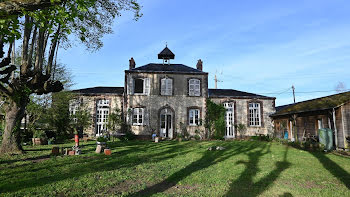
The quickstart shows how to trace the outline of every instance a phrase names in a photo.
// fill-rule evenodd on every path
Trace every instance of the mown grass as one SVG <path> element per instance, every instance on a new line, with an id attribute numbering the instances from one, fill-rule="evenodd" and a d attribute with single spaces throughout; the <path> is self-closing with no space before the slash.
<path id="1" fill-rule="evenodd" d="M 27 153 L 23 155 L 7 156 L 0 156 L 0 196 L 125 196 L 350 196 L 350 159 L 337 155 L 303 151 L 275 143 L 252 141 L 189 141 L 183 142 L 165 141 L 158 143 L 139 141 L 132 141 L 128 142 L 115 142 L 108 144 L 112 149 L 112 156 L 99 155 L 94 153 L 95 145 L 93 141 L 83 144 L 83 154 L 78 156 L 50 156 L 51 146 L 26 147 Z M 207 151 L 208 146 L 220 145 L 227 149 L 220 151 Z M 70 147 L 74 144 L 65 144 L 64 147 Z"/>

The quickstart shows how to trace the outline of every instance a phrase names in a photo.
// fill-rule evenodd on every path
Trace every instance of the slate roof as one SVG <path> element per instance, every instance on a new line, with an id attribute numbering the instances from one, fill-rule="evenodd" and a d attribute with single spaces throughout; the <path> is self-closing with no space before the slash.
<path id="1" fill-rule="evenodd" d="M 299 113 L 317 111 L 332 109 L 342 105 L 342 104 L 350 102 L 350 91 L 347 92 L 341 93 L 324 97 L 314 99 L 300 102 L 293 104 L 292 104 L 276 107 L 276 113 L 271 115 L 273 117 Z"/>
<path id="2" fill-rule="evenodd" d="M 275 99 L 275 97 L 269 97 L 252 93 L 245 92 L 232 89 L 209 89 L 209 97 L 219 97 L 242 98 L 252 98 L 269 99 Z"/>
<path id="3" fill-rule="evenodd" d="M 158 55 L 158 59 L 174 59 L 175 57 L 174 53 L 166 46 Z"/>
<path id="4" fill-rule="evenodd" d="M 124 89 L 124 87 L 103 87 L 99 86 L 101 87 L 97 87 L 87 88 L 74 90 L 71 92 L 82 94 L 88 95 L 105 94 L 123 95 Z"/>
<path id="5" fill-rule="evenodd" d="M 146 65 L 138 67 L 131 69 L 125 71 L 128 72 L 141 72 L 160 73 L 179 73 L 198 74 L 209 74 L 207 73 L 202 71 L 182 64 L 163 64 L 151 63 Z"/>

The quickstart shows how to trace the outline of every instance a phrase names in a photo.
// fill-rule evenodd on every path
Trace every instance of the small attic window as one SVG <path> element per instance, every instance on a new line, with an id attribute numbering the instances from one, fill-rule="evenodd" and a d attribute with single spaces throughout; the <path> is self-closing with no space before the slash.
<path id="1" fill-rule="evenodd" d="M 134 93 L 144 93 L 144 86 L 143 88 L 144 84 L 144 80 L 140 78 L 136 78 L 134 81 L 135 86 L 134 84 L 135 90 L 134 88 Z"/>

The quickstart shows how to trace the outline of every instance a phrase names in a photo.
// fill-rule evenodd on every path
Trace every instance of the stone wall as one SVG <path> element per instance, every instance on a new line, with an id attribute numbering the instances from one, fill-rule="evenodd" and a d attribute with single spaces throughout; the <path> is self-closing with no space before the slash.
<path id="1" fill-rule="evenodd" d="M 132 131 L 137 135 L 151 135 L 154 131 L 159 134 L 160 128 L 160 110 L 164 108 L 168 108 L 172 110 L 174 114 L 173 121 L 173 126 L 174 132 L 180 132 L 180 123 L 184 124 L 191 135 L 194 135 L 196 130 L 202 131 L 204 134 L 205 126 L 188 126 L 188 108 L 194 107 L 201 110 L 200 119 L 204 120 L 205 116 L 206 99 L 208 94 L 208 77 L 205 73 L 200 75 L 182 74 L 137 73 L 126 73 L 126 88 L 128 89 L 133 78 L 150 78 L 150 95 L 138 95 L 126 94 L 125 104 L 125 113 L 130 114 L 129 109 L 137 107 L 143 107 L 146 109 L 145 124 L 141 126 L 132 126 Z M 196 78 L 201 80 L 201 96 L 188 96 L 188 78 Z M 172 78 L 173 80 L 173 95 L 167 96 L 160 95 L 160 80 L 165 77 Z M 130 125 L 131 123 L 131 118 L 127 118 Z"/>
<path id="2" fill-rule="evenodd" d="M 273 114 L 275 111 L 275 100 L 273 99 L 254 99 L 236 98 L 232 98 L 226 97 L 228 98 L 210 98 L 211 100 L 217 104 L 222 104 L 225 102 L 230 102 L 234 103 L 234 124 L 245 124 L 247 129 L 245 134 L 251 136 L 261 134 L 266 135 L 269 133 L 273 134 L 273 122 L 269 115 Z M 249 126 L 248 121 L 248 103 L 249 101 L 260 102 L 262 103 L 262 123 L 260 127 L 253 127 Z"/>
<path id="3" fill-rule="evenodd" d="M 90 112 L 91 116 L 91 126 L 87 129 L 84 132 L 84 133 L 89 135 L 90 136 L 95 136 L 96 112 L 96 104 L 98 100 L 102 99 L 106 99 L 110 100 L 110 109 L 109 113 L 113 112 L 116 108 L 117 106 L 118 108 L 118 109 L 122 110 L 123 104 L 122 106 L 123 97 L 122 95 L 108 94 L 99 95 L 93 94 L 95 95 L 78 95 L 78 98 L 83 104 Z"/>

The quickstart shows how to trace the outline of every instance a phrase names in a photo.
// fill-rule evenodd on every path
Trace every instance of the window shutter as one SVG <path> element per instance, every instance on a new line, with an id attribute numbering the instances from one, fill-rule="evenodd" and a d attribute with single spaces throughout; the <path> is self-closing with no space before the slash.
<path id="1" fill-rule="evenodd" d="M 150 93 L 150 78 L 145 78 L 144 81 L 144 94 L 149 95 Z"/>
<path id="2" fill-rule="evenodd" d="M 132 95 L 133 93 L 134 82 L 133 84 L 134 81 L 132 77 L 128 76 L 127 83 L 127 93 L 128 95 Z"/>
<path id="3" fill-rule="evenodd" d="M 196 78 L 195 83 L 195 96 L 200 96 L 200 80 L 197 80 Z"/>
<path id="4" fill-rule="evenodd" d="M 172 95 L 172 79 L 167 79 L 166 82 L 167 82 L 166 86 L 167 90 L 166 88 L 167 95 Z"/>
<path id="5" fill-rule="evenodd" d="M 131 109 L 129 108 L 127 112 L 126 118 L 126 122 L 129 124 L 132 124 L 132 119 L 133 109 Z"/>
<path id="6" fill-rule="evenodd" d="M 143 125 L 149 125 L 149 110 L 145 108 L 142 108 L 143 116 Z"/>
<path id="7" fill-rule="evenodd" d="M 192 96 L 194 95 L 194 86 L 193 82 L 194 82 L 191 78 L 189 81 L 189 95 Z"/>
<path id="8" fill-rule="evenodd" d="M 164 78 L 162 79 L 161 80 L 161 95 L 165 95 L 166 91 L 166 79 Z"/>

